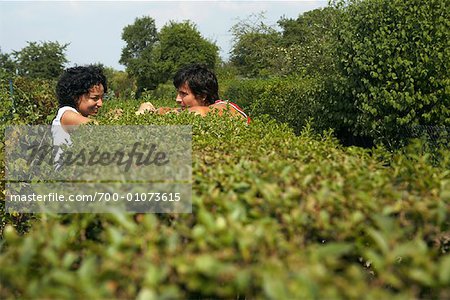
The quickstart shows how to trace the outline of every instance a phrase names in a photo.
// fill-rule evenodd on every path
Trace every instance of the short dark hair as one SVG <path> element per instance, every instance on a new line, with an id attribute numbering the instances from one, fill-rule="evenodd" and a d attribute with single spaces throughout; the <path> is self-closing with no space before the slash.
<path id="1" fill-rule="evenodd" d="M 60 77 L 56 86 L 56 92 L 59 104 L 59 107 L 68 106 L 76 108 L 76 100 L 82 95 L 88 93 L 91 88 L 96 85 L 102 84 L 105 94 L 107 91 L 107 81 L 102 69 L 100 67 L 93 65 L 86 66 L 78 66 L 66 69 Z"/>
<path id="2" fill-rule="evenodd" d="M 173 83 L 176 89 L 179 89 L 182 85 L 186 83 L 190 89 L 197 98 L 205 97 L 205 104 L 209 105 L 213 104 L 217 100 L 219 100 L 218 89 L 218 81 L 216 76 L 213 71 L 209 69 L 206 65 L 196 63 L 186 66 L 180 69 L 174 76 Z"/>

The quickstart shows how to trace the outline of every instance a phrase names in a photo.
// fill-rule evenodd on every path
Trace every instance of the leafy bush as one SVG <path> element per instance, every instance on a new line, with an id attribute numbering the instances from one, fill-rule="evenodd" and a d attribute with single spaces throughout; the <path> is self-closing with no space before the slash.
<path id="1" fill-rule="evenodd" d="M 10 224 L 16 228 L 19 232 L 26 232 L 30 226 L 30 223 L 35 217 L 31 215 L 14 213 L 12 214 L 5 214 L 5 202 L 2 200 L 5 199 L 5 183 L 4 152 L 5 146 L 4 135 L 4 131 L 7 125 L 30 124 L 49 124 L 54 117 L 58 105 L 54 91 L 54 83 L 48 80 L 24 78 L 25 77 L 13 77 L 5 76 L 0 78 L 0 99 L 2 104 L 0 107 L 0 189 L 0 237 L 3 233 L 3 229 L 6 224 Z"/>
<path id="2" fill-rule="evenodd" d="M 343 85 L 349 97 L 341 99 L 348 105 L 355 106 L 357 114 L 354 119 L 355 133 L 369 135 L 382 142 L 395 146 L 404 141 L 408 129 L 413 125 L 450 125 L 450 13 L 447 0 L 432 0 L 428 1 L 412 0 L 406 1 L 396 0 L 348 1 L 342 9 L 342 13 L 337 32 L 337 50 L 341 71 L 346 80 Z"/>
<path id="3" fill-rule="evenodd" d="M 111 95 L 110 98 L 114 97 L 115 98 L 123 99 L 123 100 L 135 98 L 137 88 L 136 83 L 134 78 L 131 78 L 127 72 L 114 70 L 113 68 L 103 67 L 105 75 L 108 81 L 108 96 Z"/>
<path id="4" fill-rule="evenodd" d="M 155 124 L 160 125 L 193 124 L 193 214 L 100 214 L 42 215 L 26 235 L 20 236 L 12 226 L 6 226 L 1 245 L 2 287 L 0 294 L 2 298 L 237 298 L 357 298 L 363 295 L 369 298 L 450 298 L 449 220 L 450 182 L 450 157 L 448 149 L 443 149 L 443 159 L 438 166 L 430 164 L 429 158 L 414 147 L 402 154 L 390 154 L 380 149 L 371 152 L 355 147 L 343 148 L 331 136 L 316 136 L 307 125 L 298 137 L 289 127 L 264 118 L 255 118 L 251 124 L 212 115 L 202 118 L 185 113 L 160 116 L 152 114 L 134 115 L 135 103 L 106 102 L 103 112 L 120 106 L 125 111 L 120 118 L 111 119 L 106 113 L 98 116 L 100 124 L 109 125 L 134 124 Z"/>
<path id="5" fill-rule="evenodd" d="M 233 25 L 230 31 L 233 36 L 233 45 L 230 54 L 230 63 L 237 69 L 240 74 L 246 77 L 254 77 L 265 76 L 273 74 L 274 66 L 274 48 L 280 43 L 280 35 L 274 27 L 267 25 L 263 22 L 265 18 L 264 13 L 253 14 Z"/>
<path id="6" fill-rule="evenodd" d="M 228 89 L 224 94 L 224 98 L 237 103 L 252 117 L 258 117 L 266 114 L 278 121 L 289 124 L 298 134 L 310 118 L 314 119 L 314 124 L 315 128 L 320 130 L 331 128 L 329 121 L 331 116 L 324 114 L 327 98 L 324 96 L 326 92 L 324 82 L 318 77 L 294 77 L 280 78 L 276 77 L 269 79 L 251 79 L 236 81 L 229 84 Z"/>
<path id="7" fill-rule="evenodd" d="M 34 79 L 23 77 L 16 77 L 12 79 L 13 81 L 13 93 L 11 97 L 10 91 L 9 80 L 5 79 L 0 80 L 0 95 L 2 104 L 2 117 L 5 120 L 14 120 L 13 124 L 49 124 L 54 117 L 58 106 L 58 102 L 54 90 L 55 84 L 52 80 Z"/>
<path id="8" fill-rule="evenodd" d="M 317 9 L 305 12 L 297 17 L 297 19 L 288 19 L 282 18 L 278 22 L 282 29 L 282 34 L 281 45 L 275 49 L 273 57 L 277 57 L 278 62 L 272 68 L 279 70 L 274 73 L 287 75 L 291 74 L 307 74 L 311 76 L 312 74 L 329 75 L 336 72 L 335 62 L 333 58 L 335 55 L 333 28 L 336 22 L 336 18 L 340 15 L 340 11 L 330 6 L 323 8 Z"/>
<path id="9" fill-rule="evenodd" d="M 151 100 L 149 99 L 169 101 L 173 103 L 174 103 L 177 95 L 176 94 L 176 90 L 173 85 L 173 84 L 169 82 L 164 84 L 159 84 L 157 88 L 154 90 L 147 90 L 142 93 L 141 97 L 143 100 L 148 98 L 150 102 Z"/>

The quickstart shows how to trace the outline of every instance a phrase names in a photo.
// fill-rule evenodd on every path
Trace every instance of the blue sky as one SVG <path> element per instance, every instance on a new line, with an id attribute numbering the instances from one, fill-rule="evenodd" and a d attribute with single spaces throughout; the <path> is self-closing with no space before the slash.
<path id="1" fill-rule="evenodd" d="M 236 23 L 252 14 L 264 12 L 266 24 L 273 25 L 283 16 L 287 18 L 296 18 L 300 13 L 328 5 L 326 1 L 271 1 L 0 1 L 0 47 L 2 52 L 10 53 L 14 50 L 19 50 L 26 46 L 28 41 L 57 41 L 62 44 L 70 43 L 65 54 L 70 62 L 68 66 L 99 62 L 122 71 L 125 67 L 119 64 L 121 50 L 126 44 L 121 38 L 122 29 L 127 25 L 132 24 L 137 17 L 148 16 L 154 18 L 158 30 L 170 20 L 177 21 L 190 20 L 195 23 L 203 36 L 215 42 L 221 48 L 220 52 L 221 58 L 228 59 L 232 36 L 229 29 Z"/>

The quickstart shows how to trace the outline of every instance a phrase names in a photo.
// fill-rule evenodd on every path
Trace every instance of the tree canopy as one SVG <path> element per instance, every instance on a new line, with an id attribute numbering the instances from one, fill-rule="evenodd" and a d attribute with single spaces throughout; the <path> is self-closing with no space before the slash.
<path id="1" fill-rule="evenodd" d="M 134 24 L 126 26 L 123 30 L 122 35 L 122 39 L 126 42 L 126 46 L 122 50 L 122 54 L 120 59 L 120 63 L 126 65 L 134 59 L 140 59 L 145 51 L 147 51 L 152 48 L 154 44 L 158 41 L 158 35 L 154 19 L 150 17 L 144 17 L 140 18 L 136 18 Z"/>
<path id="2" fill-rule="evenodd" d="M 218 56 L 218 47 L 212 42 L 202 37 L 195 24 L 188 21 L 178 23 L 172 21 L 163 26 L 159 33 L 156 28 L 154 20 L 150 17 L 142 17 L 135 20 L 134 24 L 126 26 L 123 31 L 122 38 L 127 44 L 122 51 L 120 62 L 126 66 L 127 72 L 135 78 L 137 83 L 138 95 L 146 89 L 155 89 L 159 84 L 167 82 L 181 66 L 194 62 L 203 63 L 214 69 Z"/>
<path id="3" fill-rule="evenodd" d="M 231 29 L 234 38 L 230 61 L 239 71 L 241 75 L 248 77 L 258 77 L 283 75 L 329 73 L 334 67 L 332 58 L 333 54 L 332 43 L 333 38 L 332 31 L 338 11 L 330 6 L 324 9 L 316 9 L 300 15 L 295 19 L 282 18 L 278 21 L 279 29 L 272 25 L 266 25 L 264 13 L 251 15 L 247 18 L 236 23 Z"/>
<path id="4" fill-rule="evenodd" d="M 287 19 L 283 18 L 278 21 L 278 23 L 282 29 L 281 47 L 284 49 L 285 57 L 284 65 L 290 65 L 289 72 L 295 72 L 309 74 L 328 74 L 334 71 L 334 59 L 333 61 L 334 51 L 333 43 L 334 37 L 332 31 L 339 13 L 334 7 L 326 7 L 326 8 L 309 11 L 299 15 L 297 19 Z"/>
<path id="5" fill-rule="evenodd" d="M 171 78 L 178 69 L 185 65 L 193 63 L 205 63 L 209 68 L 214 68 L 218 59 L 218 52 L 219 48 L 212 42 L 202 37 L 195 24 L 189 21 L 179 23 L 170 22 L 163 27 L 160 32 L 160 64 L 162 72 L 164 75 L 163 82 L 164 82 Z"/>
<path id="6" fill-rule="evenodd" d="M 26 42 L 29 44 L 19 51 L 12 51 L 16 62 L 18 74 L 24 76 L 32 78 L 51 79 L 56 79 L 63 71 L 65 65 L 68 61 L 65 54 L 66 49 L 69 44 L 61 44 L 58 42 Z"/>
<path id="7" fill-rule="evenodd" d="M 12 58 L 10 54 L 6 53 L 3 53 L 0 47 L 0 74 L 15 74 L 16 69 L 16 65 Z"/>
<path id="8" fill-rule="evenodd" d="M 240 21 L 234 25 L 230 30 L 233 36 L 233 45 L 230 57 L 230 62 L 237 67 L 241 74 L 248 77 L 255 77 L 272 73 L 275 62 L 274 51 L 280 41 L 280 35 L 273 27 L 269 26 L 264 23 L 265 18 L 264 14 L 254 14 L 245 19 Z"/>

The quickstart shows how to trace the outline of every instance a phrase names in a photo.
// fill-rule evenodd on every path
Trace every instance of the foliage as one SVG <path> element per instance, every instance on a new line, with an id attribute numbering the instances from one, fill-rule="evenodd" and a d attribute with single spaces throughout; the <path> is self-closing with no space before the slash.
<path id="1" fill-rule="evenodd" d="M 162 27 L 159 35 L 160 37 L 160 42 L 159 47 L 160 59 L 157 63 L 164 76 L 161 82 L 165 82 L 172 79 L 173 75 L 182 67 L 188 64 L 197 63 L 201 63 L 206 64 L 209 68 L 214 69 L 217 61 L 218 61 L 218 47 L 212 42 L 202 37 L 195 24 L 189 21 L 186 21 L 178 23 L 172 21 Z"/>
<path id="2" fill-rule="evenodd" d="M 341 6 L 342 16 L 337 32 L 337 41 L 336 45 L 339 61 L 340 70 L 344 79 L 341 85 L 347 96 L 343 100 L 350 106 L 354 106 L 358 112 L 353 120 L 355 133 L 368 135 L 391 146 L 395 146 L 404 141 L 405 131 L 413 125 L 450 125 L 450 13 L 447 0 L 437 0 L 425 1 L 411 0 L 407 1 L 367 0 L 365 1 L 347 1 L 345 5 Z"/>
<path id="3" fill-rule="evenodd" d="M 16 65 L 12 58 L 10 54 L 6 53 L 2 53 L 0 47 L 0 76 L 3 77 L 7 75 L 9 75 L 10 76 L 15 74 L 16 70 Z"/>
<path id="4" fill-rule="evenodd" d="M 49 124 L 54 117 L 57 107 L 56 97 L 54 93 L 54 82 L 48 80 L 38 79 L 33 79 L 25 77 L 15 77 L 8 79 L 0 78 L 0 156 L 0 237 L 2 234 L 5 224 L 12 224 L 20 232 L 26 232 L 29 228 L 31 224 L 31 220 L 35 219 L 35 216 L 28 214 L 21 214 L 17 213 L 7 214 L 4 213 L 5 209 L 5 183 L 4 178 L 5 174 L 4 161 L 4 150 L 5 146 L 4 133 L 6 126 L 11 125 L 26 125 Z M 12 85 L 12 95 L 10 88 L 10 79 Z"/>
<path id="5" fill-rule="evenodd" d="M 448 124 L 448 95 L 448 19 L 432 19 L 440 14 L 447 17 L 443 1 L 398 1 L 340 1 L 336 11 L 317 11 L 284 23 L 285 49 L 298 50 L 314 43 L 329 50 L 328 30 L 321 31 L 322 14 L 333 13 L 332 27 L 342 45 L 334 44 L 341 73 L 334 74 L 334 65 L 325 66 L 331 52 L 308 52 L 306 56 L 317 60 L 317 71 L 313 66 L 291 64 L 297 76 L 250 79 L 234 78 L 237 69 L 232 65 L 219 70 L 223 97 L 239 104 L 253 119 L 249 125 L 240 120 L 212 115 L 203 118 L 187 113 L 161 115 L 147 114 L 137 116 L 135 112 L 141 101 L 150 101 L 159 107 L 175 104 L 172 97 L 173 87 L 166 81 L 155 90 L 143 92 L 141 100 L 107 100 L 96 119 L 102 125 L 170 125 L 191 124 L 193 129 L 192 168 L 193 214 L 96 214 L 39 215 L 5 214 L 4 201 L 0 201 L 0 263 L 2 267 L 0 298 L 138 298 L 293 298 L 344 299 L 362 297 L 380 299 L 450 299 L 450 228 L 450 157 L 447 126 L 435 137 L 446 138 L 447 143 L 424 144 L 418 141 L 399 151 L 387 151 L 383 148 L 365 149 L 341 146 L 329 131 L 317 136 L 313 129 L 353 130 L 357 134 L 368 133 L 375 137 L 394 137 L 393 132 L 383 126 L 394 126 L 400 135 L 402 126 L 420 124 Z M 52 82 L 19 77 L 14 79 L 14 95 L 10 95 L 8 81 L 0 81 L 2 132 L 6 124 L 48 124 L 53 117 L 56 105 Z M 4 140 L 2 136 L 0 148 L 1 197 L 5 196 L 3 159 Z M 161 58 L 162 42 L 156 44 L 150 55 Z M 415 117 L 408 118 L 402 113 L 407 106 L 416 111 Z M 255 68 L 259 75 L 273 75 L 272 71 Z M 181 35 L 183 26 L 175 26 L 174 31 Z M 266 118 L 267 114 L 284 124 Z M 319 64 L 321 55 L 326 62 Z"/>
<path id="6" fill-rule="evenodd" d="M 166 103 L 170 103 L 172 105 L 161 105 L 164 106 L 172 106 L 176 104 L 175 100 L 177 95 L 176 94 L 176 90 L 173 85 L 173 84 L 168 82 L 168 83 L 158 85 L 157 89 L 145 91 L 144 92 L 141 96 L 140 100 L 143 102 L 149 101 L 153 103 L 156 100 L 162 100 L 166 102 Z"/>
<path id="7" fill-rule="evenodd" d="M 50 80 L 57 79 L 64 69 L 64 65 L 68 62 L 65 55 L 65 51 L 68 45 L 69 44 L 59 44 L 59 42 L 28 42 L 28 45 L 19 51 L 14 51 L 13 55 L 16 61 L 17 69 L 19 75 L 33 78 L 48 79 Z"/>
<path id="8" fill-rule="evenodd" d="M 260 14 L 258 15 L 251 15 L 246 19 L 240 21 L 234 25 L 230 30 L 233 36 L 233 44 L 230 57 L 230 61 L 234 66 L 238 68 L 240 74 L 247 77 L 251 77 L 266 76 L 273 72 L 274 63 L 272 62 L 273 56 L 273 48 L 278 45 L 280 36 L 278 32 L 272 27 L 267 25 L 263 22 L 264 18 L 264 14 Z"/>
<path id="9" fill-rule="evenodd" d="M 369 298 L 448 298 L 450 281 L 449 238 L 450 156 L 447 149 L 443 149 L 443 160 L 437 165 L 430 164 L 429 157 L 414 146 L 404 153 L 391 154 L 379 148 L 371 152 L 354 147 L 342 148 L 331 136 L 315 136 L 307 125 L 298 137 L 288 127 L 266 119 L 254 118 L 250 126 L 235 119 L 211 115 L 204 118 L 185 113 L 160 116 L 152 114 L 136 116 L 137 101 L 113 101 L 105 104 L 97 120 L 104 125 L 154 124 L 159 125 L 193 124 L 193 214 L 100 214 L 42 215 L 24 236 L 19 235 L 14 227 L 7 225 L 1 243 L 2 287 L 0 294 L 2 298 L 182 298 L 356 298 L 363 294 Z M 112 119 L 107 111 L 121 107 L 125 111 L 119 119 Z"/>
<path id="10" fill-rule="evenodd" d="M 136 18 L 133 24 L 125 26 L 122 33 L 122 39 L 126 42 L 126 46 L 122 50 L 121 58 L 119 62 L 126 66 L 127 71 L 131 76 L 135 77 L 139 95 L 143 90 L 145 88 L 152 88 L 156 87 L 158 80 L 158 70 L 155 68 L 153 56 L 152 52 L 158 40 L 158 34 L 153 17 L 145 17 Z"/>
<path id="11" fill-rule="evenodd" d="M 128 73 L 124 71 L 118 71 L 112 68 L 105 68 L 104 73 L 107 79 L 108 83 L 108 88 L 110 92 L 115 98 L 126 99 L 134 98 L 134 94 L 136 93 L 136 84 L 134 79 L 130 77 Z"/>
<path id="12" fill-rule="evenodd" d="M 140 18 L 136 18 L 134 23 L 123 28 L 122 39 L 126 42 L 126 46 L 122 50 L 120 62 L 126 65 L 128 65 L 132 60 L 141 58 L 142 54 L 147 51 L 158 41 L 157 30 L 155 25 L 155 21 L 153 18 L 144 16 Z"/>
<path id="13" fill-rule="evenodd" d="M 228 90 L 229 86 L 237 81 L 237 78 L 240 78 L 238 68 L 235 66 L 230 62 L 220 62 L 216 67 L 215 72 L 218 79 L 219 85 L 219 98 L 223 98 L 224 93 Z"/>
<path id="14" fill-rule="evenodd" d="M 138 97 L 145 89 L 150 90 L 155 89 L 158 85 L 166 83 L 175 73 L 182 66 L 195 62 L 204 63 L 213 69 L 218 59 L 218 46 L 202 37 L 195 24 L 188 21 L 177 23 L 172 21 L 164 25 L 158 33 L 151 17 L 136 18 L 134 25 L 125 26 L 122 37 L 128 45 L 123 50 L 120 62 L 126 65 L 128 73 L 136 78 Z"/>
<path id="15" fill-rule="evenodd" d="M 274 26 L 264 24 L 264 14 L 252 15 L 234 25 L 231 30 L 234 38 L 230 61 L 239 69 L 241 75 L 248 77 L 291 75 L 301 75 L 328 74 L 335 71 L 333 38 L 333 31 L 339 11 L 331 6 L 326 8 L 313 10 L 300 15 L 297 19 L 290 19 L 282 18 L 278 21 L 281 31 L 276 30 Z"/>
<path id="16" fill-rule="evenodd" d="M 293 76 L 286 78 L 257 79 L 237 80 L 229 84 L 228 90 L 224 93 L 224 98 L 236 103 L 244 109 L 250 116 L 255 117 L 266 115 L 280 122 L 289 124 L 298 134 L 306 124 L 309 119 L 314 119 L 314 128 L 319 131 L 330 128 L 328 122 L 321 106 L 325 92 L 323 83 L 321 79 L 310 77 L 305 78 Z"/>
<path id="17" fill-rule="evenodd" d="M 12 79 L 12 96 L 10 90 L 9 79 L 0 79 L 0 94 L 2 106 L 1 115 L 2 121 L 6 122 L 8 120 L 14 122 L 14 124 L 49 124 L 54 116 L 58 106 L 54 89 L 55 85 L 55 81 L 40 79 L 35 79 L 19 76 Z"/>
<path id="18" fill-rule="evenodd" d="M 266 112 L 278 120 L 286 120 L 298 130 L 298 125 L 306 123 L 305 112 L 310 113 L 320 129 L 332 128 L 344 143 L 371 146 L 373 142 L 385 144 L 392 148 L 405 144 L 417 126 L 448 126 L 450 121 L 449 86 L 449 46 L 450 18 L 445 0 L 436 0 L 428 2 L 367 0 L 363 1 L 331 1 L 332 5 L 324 9 L 318 9 L 302 14 L 296 19 L 282 19 L 278 22 L 282 29 L 280 33 L 257 18 L 254 22 L 250 18 L 235 25 L 234 55 L 231 61 L 243 76 L 264 77 L 283 76 L 298 77 L 298 89 L 309 89 L 302 82 L 313 78 L 322 84 L 313 98 L 314 108 L 302 105 L 295 94 L 288 102 L 280 98 L 289 99 L 289 91 L 294 91 L 293 84 L 286 78 L 286 87 L 275 88 L 271 91 L 271 80 L 277 81 L 282 79 L 269 79 L 266 89 L 262 81 L 254 80 L 242 83 L 240 79 L 226 81 L 226 97 L 242 102 L 258 103 L 260 109 L 251 112 L 258 114 Z M 284 105 L 288 103 L 296 103 L 296 111 L 288 111 Z M 261 89 L 267 91 L 260 98 Z M 297 114 L 299 119 L 288 117 Z"/>
<path id="19" fill-rule="evenodd" d="M 297 19 L 289 19 L 283 18 L 278 21 L 278 23 L 282 29 L 282 38 L 276 55 L 280 57 L 279 68 L 283 68 L 282 74 L 306 74 L 310 76 L 316 74 L 329 75 L 336 72 L 333 57 L 335 53 L 333 30 L 336 25 L 336 20 L 339 15 L 339 11 L 331 6 L 326 8 L 309 11 L 299 15 Z"/>

